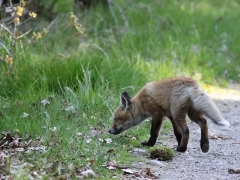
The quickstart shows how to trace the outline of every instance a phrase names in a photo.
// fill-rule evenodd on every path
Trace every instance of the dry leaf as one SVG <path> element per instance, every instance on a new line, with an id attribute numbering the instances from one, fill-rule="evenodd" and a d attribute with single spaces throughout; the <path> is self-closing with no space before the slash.
<path id="1" fill-rule="evenodd" d="M 112 142 L 112 139 L 108 138 L 106 138 L 105 141 L 108 145 L 109 144 Z"/>
<path id="2" fill-rule="evenodd" d="M 87 170 L 82 172 L 81 173 L 81 174 L 84 178 L 95 177 L 96 175 L 94 171 L 90 169 Z"/>
<path id="3" fill-rule="evenodd" d="M 69 111 L 73 113 L 77 112 L 76 111 L 75 107 L 74 106 L 70 106 L 66 108 L 65 107 L 65 111 L 69 112 Z"/>
<path id="4" fill-rule="evenodd" d="M 36 177 L 35 178 L 39 179 L 43 179 L 42 178 L 35 170 L 32 174 Z"/>
<path id="5" fill-rule="evenodd" d="M 142 153 L 146 153 L 146 150 L 141 149 L 137 148 L 134 148 L 133 152 L 136 153 L 140 153 L 138 154 Z"/>
<path id="6" fill-rule="evenodd" d="M 110 170 L 115 170 L 117 168 L 113 166 L 107 166 L 106 168 Z"/>
<path id="7" fill-rule="evenodd" d="M 114 149 L 110 149 L 106 152 L 109 153 L 115 152 L 114 151 Z"/>
<path id="8" fill-rule="evenodd" d="M 111 161 L 109 161 L 105 162 L 102 166 L 108 168 L 106 169 L 112 170 L 116 169 L 117 164 L 115 160 Z"/>
<path id="9" fill-rule="evenodd" d="M 0 140 L 0 144 L 1 146 L 4 142 L 8 142 L 8 143 L 13 141 L 15 139 L 12 137 L 13 136 L 8 133 L 4 133 L 6 134 L 2 134 L 5 136 Z"/>
<path id="10" fill-rule="evenodd" d="M 134 175 L 135 177 L 140 178 L 141 176 L 142 175 L 137 172 L 135 172 Z"/>
<path id="11" fill-rule="evenodd" d="M 89 144 L 92 140 L 93 139 L 90 139 L 86 140 L 86 143 Z"/>
<path id="12" fill-rule="evenodd" d="M 23 112 L 23 115 L 21 116 L 22 118 L 26 118 L 30 115 L 27 113 Z"/>
<path id="13" fill-rule="evenodd" d="M 230 139 L 227 137 L 223 137 L 223 136 L 211 133 L 209 137 L 211 139 L 223 140 Z"/>
<path id="14" fill-rule="evenodd" d="M 5 161 L 6 157 L 8 157 L 4 152 L 0 152 L 0 167 L 1 167 L 5 166 L 6 160 Z"/>
<path id="15" fill-rule="evenodd" d="M 152 177 L 152 172 L 150 168 L 146 168 L 147 171 L 146 174 L 147 175 L 151 177 Z"/>
<path id="16" fill-rule="evenodd" d="M 97 139 L 101 142 L 102 142 L 105 141 L 100 138 Z"/>
<path id="17" fill-rule="evenodd" d="M 149 163 L 153 165 L 158 165 L 156 166 L 164 167 L 165 165 L 159 161 L 157 160 L 150 160 Z"/>
<path id="18" fill-rule="evenodd" d="M 72 163 L 68 165 L 68 169 L 69 169 L 71 173 L 75 175 L 76 173 L 74 163 L 73 165 Z"/>
<path id="19" fill-rule="evenodd" d="M 133 174 L 133 171 L 130 169 L 122 169 L 125 174 Z"/>
<path id="20" fill-rule="evenodd" d="M 50 104 L 50 101 L 47 99 L 49 98 L 42 100 L 43 101 L 39 102 L 45 106 Z"/>
<path id="21" fill-rule="evenodd" d="M 78 137 L 82 136 L 82 133 L 76 133 Z"/>
<path id="22" fill-rule="evenodd" d="M 117 162 L 115 160 L 107 162 L 107 165 L 112 166 L 117 166 Z"/>
<path id="23" fill-rule="evenodd" d="M 52 132 L 56 132 L 57 131 L 57 127 L 52 127 L 54 128 L 50 128 L 51 133 Z"/>
<path id="24" fill-rule="evenodd" d="M 98 135 L 98 131 L 94 129 L 91 131 L 91 136 L 94 137 L 96 137 Z"/>

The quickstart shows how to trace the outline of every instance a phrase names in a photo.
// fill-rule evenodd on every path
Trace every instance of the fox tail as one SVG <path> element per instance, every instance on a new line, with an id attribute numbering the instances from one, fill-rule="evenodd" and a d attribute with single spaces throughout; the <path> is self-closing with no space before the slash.
<path id="1" fill-rule="evenodd" d="M 202 112 L 208 117 L 215 123 L 224 126 L 229 127 L 230 125 L 230 123 L 226 120 L 225 120 L 221 114 L 220 110 L 218 108 L 210 97 L 204 93 L 202 93 L 202 94 L 198 96 L 191 101 L 193 101 L 193 105 L 194 109 L 198 110 Z"/>

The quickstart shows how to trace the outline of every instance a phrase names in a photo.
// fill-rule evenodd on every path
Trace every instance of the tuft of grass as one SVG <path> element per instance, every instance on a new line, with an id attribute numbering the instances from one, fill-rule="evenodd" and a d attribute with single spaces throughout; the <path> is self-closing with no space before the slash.
<path id="1" fill-rule="evenodd" d="M 69 58 L 64 59 L 57 54 L 49 59 L 42 59 L 39 57 L 32 57 L 34 62 L 30 63 L 26 61 L 20 64 L 16 70 L 12 75 L 5 76 L 1 76 L 2 84 L 1 83 L 0 95 L 4 96 L 15 95 L 22 91 L 26 92 L 31 91 L 39 92 L 40 91 L 59 92 L 59 87 L 64 86 L 68 86 L 76 90 L 79 84 L 79 83 L 86 84 L 91 83 L 92 88 L 96 89 L 103 84 L 113 87 L 117 89 L 121 87 L 129 87 L 140 82 L 140 83 L 146 81 L 143 73 L 139 66 L 139 69 L 134 67 L 132 62 L 126 61 L 116 60 L 112 62 L 105 57 L 102 57 L 104 52 L 100 52 L 93 48 L 89 47 L 88 52 L 82 52 L 80 57 L 73 54 Z M 130 75 L 131 79 L 127 79 Z M 88 54 L 91 53 L 91 56 Z"/>
<path id="2" fill-rule="evenodd" d="M 174 151 L 170 148 L 163 146 L 157 146 L 150 149 L 150 158 L 155 159 L 162 160 L 160 161 L 165 161 L 172 160 L 172 159 L 174 155 Z"/>

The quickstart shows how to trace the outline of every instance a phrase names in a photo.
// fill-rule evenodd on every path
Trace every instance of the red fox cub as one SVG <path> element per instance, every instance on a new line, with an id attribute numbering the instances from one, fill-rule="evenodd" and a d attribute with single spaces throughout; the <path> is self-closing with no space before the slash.
<path id="1" fill-rule="evenodd" d="M 142 88 L 135 97 L 131 98 L 127 92 L 123 92 L 120 96 L 120 106 L 114 111 L 114 122 L 112 127 L 108 132 L 112 134 L 118 134 L 138 124 L 149 117 L 152 117 L 152 122 L 151 126 L 150 137 L 147 142 L 142 142 L 142 145 L 149 146 L 154 146 L 158 136 L 164 116 L 170 118 L 178 144 L 177 151 L 184 152 L 186 151 L 189 137 L 189 130 L 185 119 L 187 114 L 189 118 L 200 126 L 201 130 L 201 136 L 200 145 L 202 152 L 208 152 L 209 148 L 208 126 L 204 114 L 217 124 L 225 126 L 230 126 L 230 123 L 223 118 L 219 110 L 212 100 L 203 91 L 195 80 L 185 77 L 174 77 L 148 83 Z"/>

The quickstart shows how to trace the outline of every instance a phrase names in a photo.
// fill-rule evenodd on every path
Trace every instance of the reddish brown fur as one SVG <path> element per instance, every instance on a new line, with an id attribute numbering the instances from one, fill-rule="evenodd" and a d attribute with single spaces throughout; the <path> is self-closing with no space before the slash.
<path id="1" fill-rule="evenodd" d="M 189 137 L 189 132 L 185 118 L 187 113 L 190 119 L 198 124 L 201 128 L 201 138 L 200 145 L 203 152 L 207 152 L 209 148 L 208 131 L 207 122 L 203 114 L 207 114 L 215 122 L 226 126 L 230 124 L 221 116 L 219 111 L 213 102 L 203 91 L 195 80 L 185 77 L 176 77 L 174 78 L 168 78 L 163 80 L 147 83 L 132 100 L 129 95 L 125 92 L 121 95 L 121 106 L 116 109 L 114 116 L 115 121 L 112 128 L 109 132 L 113 134 L 118 134 L 131 127 L 138 124 L 148 117 L 152 117 L 152 124 L 150 134 L 150 139 L 146 142 L 141 143 L 144 145 L 153 146 L 156 142 L 163 119 L 164 115 L 171 120 L 176 138 L 178 142 L 177 150 L 182 152 L 186 151 Z"/>

